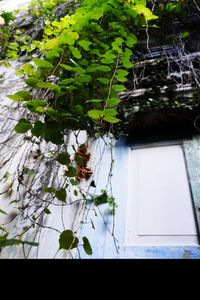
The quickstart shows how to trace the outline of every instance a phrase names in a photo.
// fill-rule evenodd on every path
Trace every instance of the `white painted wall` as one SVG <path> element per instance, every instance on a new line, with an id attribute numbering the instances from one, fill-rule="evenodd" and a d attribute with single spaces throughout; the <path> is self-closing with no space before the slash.
<path id="1" fill-rule="evenodd" d="M 0 1 L 0 11 L 3 10 L 7 11 L 11 11 L 19 8 L 22 7 L 32 1 L 30 0 L 2 0 L 4 1 Z"/>
<path id="2" fill-rule="evenodd" d="M 25 227 L 30 225 L 30 221 L 26 217 L 37 207 L 39 203 L 37 198 L 31 200 L 31 206 L 24 210 L 24 217 L 17 217 L 11 222 L 11 215 L 19 211 L 14 207 L 25 206 L 30 200 L 26 191 L 30 188 L 37 195 L 46 198 L 49 196 L 42 194 L 42 189 L 46 186 L 62 186 L 64 178 L 64 168 L 55 163 L 46 165 L 46 159 L 41 157 L 34 159 L 35 152 L 39 147 L 42 154 L 51 155 L 51 151 L 55 151 L 58 146 L 43 142 L 39 145 L 33 145 L 30 141 L 24 140 L 24 135 L 14 133 L 14 128 L 18 120 L 26 115 L 24 108 L 19 106 L 19 104 L 8 99 L 6 95 L 15 93 L 19 90 L 24 89 L 24 83 L 15 74 L 15 69 L 20 67 L 20 63 L 12 62 L 12 68 L 0 67 L 0 72 L 3 76 L 0 82 L 1 86 L 0 95 L 0 192 L 0 208 L 7 212 L 7 215 L 0 213 L 0 225 L 5 224 L 10 234 L 10 238 L 17 234 L 22 233 Z M 58 230 L 61 232 L 66 229 L 78 228 L 81 215 L 79 212 L 79 205 L 75 204 L 71 205 L 62 206 L 59 200 L 54 205 L 50 205 L 49 208 L 51 215 L 43 215 L 38 221 L 43 227 L 36 226 L 23 236 L 23 240 L 34 241 L 38 241 L 40 244 L 38 248 L 25 247 L 25 253 L 28 258 L 51 258 L 55 256 L 59 246 L 59 234 Z M 23 258 L 24 254 L 21 246 L 5 247 L 0 254 L 0 258 Z M 24 166 L 36 171 L 36 175 L 24 177 L 26 186 L 19 186 L 18 175 Z M 75 135 L 71 135 L 68 145 L 68 151 L 72 152 L 71 144 L 76 145 Z M 79 143 L 84 143 L 87 137 L 85 132 L 81 132 L 78 139 Z M 56 257 L 67 257 L 68 253 L 65 251 L 60 251 Z M 12 194 L 4 193 L 9 187 L 12 187 Z M 68 196 L 68 201 L 73 201 L 73 189 L 72 194 Z M 19 199 L 18 203 L 9 204 L 14 200 Z M 5 173 L 9 174 L 8 179 L 4 178 Z M 55 229 L 54 231 L 50 227 Z"/>

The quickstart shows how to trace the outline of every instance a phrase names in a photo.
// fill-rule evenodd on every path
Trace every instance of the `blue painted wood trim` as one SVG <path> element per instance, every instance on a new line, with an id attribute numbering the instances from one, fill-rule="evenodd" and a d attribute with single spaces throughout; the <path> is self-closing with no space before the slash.
<path id="1" fill-rule="evenodd" d="M 92 218 L 95 223 L 96 230 L 91 233 L 91 228 L 84 228 L 82 234 L 84 233 L 90 240 L 93 250 L 93 256 L 88 256 L 81 250 L 81 258 L 121 258 L 125 259 L 129 258 L 138 259 L 136 258 L 147 259 L 196 259 L 200 258 L 200 246 L 173 246 L 169 247 L 163 246 L 124 246 L 126 218 L 126 206 L 128 195 L 127 196 L 128 184 L 128 153 L 130 145 L 126 145 L 122 140 L 116 143 L 115 150 L 115 166 L 113 174 L 112 183 L 114 196 L 117 202 L 118 206 L 115 217 L 115 235 L 118 240 L 119 251 L 117 252 L 112 236 L 106 229 L 102 221 L 99 217 L 94 219 L 94 215 Z M 113 222 L 112 217 L 107 218 L 107 225 L 112 231 Z M 102 167 L 109 163 L 107 159 L 103 163 Z M 102 172 L 102 182 L 104 177 Z M 187 142 L 191 144 L 191 141 Z"/>
<path id="2" fill-rule="evenodd" d="M 193 198 L 194 206 L 194 211 L 195 211 L 198 230 L 199 236 L 199 241 L 200 239 L 200 136 L 195 136 L 192 141 L 184 141 L 183 146 L 184 144 L 184 150 L 186 159 L 187 167 L 190 183 Z"/>

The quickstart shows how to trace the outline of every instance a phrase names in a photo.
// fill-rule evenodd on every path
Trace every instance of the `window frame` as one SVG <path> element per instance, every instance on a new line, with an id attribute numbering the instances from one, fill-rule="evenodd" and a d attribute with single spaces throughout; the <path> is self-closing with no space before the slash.
<path id="1" fill-rule="evenodd" d="M 118 241 L 114 244 L 113 237 L 107 229 L 103 230 L 104 225 L 102 220 L 100 218 L 92 219 L 96 229 L 92 232 L 91 226 L 85 227 L 82 230 L 81 234 L 86 235 L 89 239 L 94 253 L 89 257 L 83 251 L 79 251 L 82 258 L 121 258 L 121 259 L 128 258 L 137 259 L 135 258 L 146 259 L 184 259 L 188 258 L 200 259 L 200 245 L 194 246 L 145 246 L 125 246 L 126 214 L 126 210 L 128 197 L 127 180 L 127 175 L 129 164 L 129 159 L 128 154 L 130 150 L 130 147 L 141 148 L 164 145 L 182 144 L 185 162 L 192 202 L 194 203 L 195 213 L 200 201 L 200 189 L 196 188 L 196 181 L 194 185 L 193 177 L 195 176 L 194 171 L 195 159 L 199 158 L 199 162 L 196 167 L 199 165 L 199 179 L 200 177 L 200 152 L 195 154 L 195 158 L 193 158 L 193 148 L 200 148 L 200 135 L 197 143 L 195 139 L 177 139 L 161 141 L 157 140 L 150 142 L 137 144 L 133 142 L 129 143 L 121 139 L 116 142 L 114 149 L 114 161 L 115 159 L 112 181 L 112 185 L 113 195 L 118 206 L 116 210 L 115 216 L 114 235 Z M 112 217 L 107 221 L 107 226 L 112 233 L 113 226 Z M 198 224 L 198 232 L 199 234 L 200 222 L 200 216 L 197 216 Z M 99 173 L 99 178 L 103 178 L 103 170 Z M 102 166 L 108 164 L 108 161 L 104 160 Z M 88 217 L 88 221 L 90 220 L 91 216 L 89 213 Z M 101 189 L 101 180 L 98 183 Z M 194 194 L 194 188 L 196 189 Z M 116 248 L 117 244 L 118 251 Z"/>
<path id="2" fill-rule="evenodd" d="M 197 217 L 195 209 L 195 201 L 193 196 L 190 178 L 188 170 L 186 155 L 184 149 L 184 143 L 183 139 L 176 139 L 174 140 L 158 141 L 152 142 L 148 142 L 143 144 L 137 145 L 137 144 L 129 146 L 128 157 L 128 158 L 131 163 L 131 159 L 132 151 L 136 150 L 161 147 L 176 146 L 180 146 L 182 152 L 186 174 L 186 175 L 189 191 L 192 207 L 192 211 L 194 216 L 194 220 L 197 232 L 197 237 L 198 243 L 200 246 L 200 241 L 199 226 Z M 130 190 L 130 182 L 128 187 L 129 191 L 128 194 L 129 194 L 127 198 L 131 196 L 132 192 Z M 131 199 L 127 199 L 127 202 L 131 201 L 129 200 Z M 127 211 L 128 209 L 128 202 L 127 204 Z M 163 245 L 159 245 L 163 247 L 165 246 Z M 174 245 L 170 245 L 171 248 Z M 137 246 L 138 244 L 134 245 Z M 138 239 L 137 236 L 136 239 Z M 176 236 L 175 234 L 174 237 Z"/>

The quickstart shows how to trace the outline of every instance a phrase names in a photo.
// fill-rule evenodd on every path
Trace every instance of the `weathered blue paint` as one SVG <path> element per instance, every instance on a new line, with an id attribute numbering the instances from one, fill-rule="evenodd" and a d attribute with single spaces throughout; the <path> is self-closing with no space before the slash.
<path id="1" fill-rule="evenodd" d="M 138 259 L 136 258 L 147 259 L 151 258 L 154 259 L 200 259 L 200 247 L 196 246 L 172 246 L 168 247 L 164 246 L 124 246 L 125 234 L 126 208 L 128 185 L 128 153 L 130 145 L 126 145 L 123 141 L 118 141 L 115 146 L 115 166 L 112 179 L 113 193 L 118 205 L 115 217 L 115 236 L 118 240 L 119 251 L 117 252 L 112 236 L 106 229 L 101 219 L 90 212 L 88 219 L 92 218 L 96 229 L 91 234 L 91 226 L 84 227 L 82 234 L 88 236 L 93 249 L 93 256 L 88 256 L 81 250 L 81 258 L 131 258 Z M 105 168 L 110 164 L 109 155 L 109 150 L 105 149 L 107 154 L 102 159 L 103 163 L 101 167 L 99 180 L 98 184 L 103 187 L 105 183 L 105 178 L 107 177 Z M 112 217 L 107 218 L 107 225 L 111 231 L 113 223 Z M 102 206 L 102 213 L 105 213 L 105 207 Z"/>
<path id="2" fill-rule="evenodd" d="M 196 136 L 192 141 L 184 141 L 184 148 L 187 166 L 188 173 L 190 182 L 194 204 L 194 210 L 196 214 L 196 218 L 198 230 L 200 236 L 200 136 Z"/>

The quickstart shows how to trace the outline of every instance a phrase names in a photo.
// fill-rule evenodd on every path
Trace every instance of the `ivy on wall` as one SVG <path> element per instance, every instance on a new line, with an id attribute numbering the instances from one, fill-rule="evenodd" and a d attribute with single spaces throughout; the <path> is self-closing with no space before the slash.
<path id="1" fill-rule="evenodd" d="M 103 136 L 107 133 L 115 134 L 114 125 L 120 122 L 117 108 L 120 103 L 119 92 L 126 91 L 126 85 L 130 71 L 133 67 L 131 58 L 138 39 L 138 32 L 142 29 L 145 33 L 149 26 L 153 26 L 159 17 L 153 13 L 151 1 L 141 0 L 91 0 L 69 1 L 68 5 L 64 6 L 65 12 L 64 16 L 56 16 L 56 8 L 60 5 L 65 5 L 67 1 L 61 0 L 46 1 L 34 0 L 31 4 L 31 8 L 26 18 L 30 17 L 34 20 L 40 20 L 42 25 L 36 38 L 33 31 L 21 38 L 24 28 L 16 28 L 13 24 L 14 17 L 12 13 L 1 12 L 1 17 L 4 21 L 4 25 L 0 29 L 0 33 L 2 56 L 1 64 L 9 66 L 8 58 L 17 59 L 22 56 L 26 60 L 20 69 L 16 71 L 26 84 L 27 88 L 14 94 L 7 96 L 12 100 L 18 102 L 26 108 L 28 112 L 27 116 L 20 119 L 14 128 L 17 133 L 27 135 L 30 139 L 49 142 L 59 146 L 64 145 L 65 136 L 71 132 L 85 130 L 90 137 L 97 138 Z M 43 187 L 44 192 L 52 196 L 63 203 L 67 202 L 68 189 L 71 185 L 76 187 L 74 194 L 77 198 L 80 194 L 85 207 L 89 201 L 97 206 L 106 203 L 110 206 L 110 212 L 114 214 L 116 207 L 115 199 L 105 190 L 98 196 L 90 195 L 90 200 L 79 188 L 79 183 L 84 179 L 88 180 L 93 172 L 87 165 L 91 155 L 87 144 L 74 147 L 74 156 L 63 150 L 53 158 L 60 164 L 65 167 L 64 177 L 65 181 L 64 185 L 58 189 L 54 187 Z M 82 246 L 88 255 L 92 255 L 92 249 L 87 237 L 78 238 L 78 231 L 66 230 L 60 234 L 59 243 L 61 249 L 70 250 Z M 8 233 L 4 233 L 0 239 L 0 247 L 22 243 L 30 243 L 34 247 L 37 243 L 8 238 Z M 171 13 L 179 13 L 180 9 L 179 4 L 173 1 L 165 6 L 166 10 Z M 50 215 L 49 204 L 44 206 L 43 213 Z M 37 216 L 34 216 L 33 225 L 37 220 Z M 8 30 L 11 25 L 12 31 Z"/>

